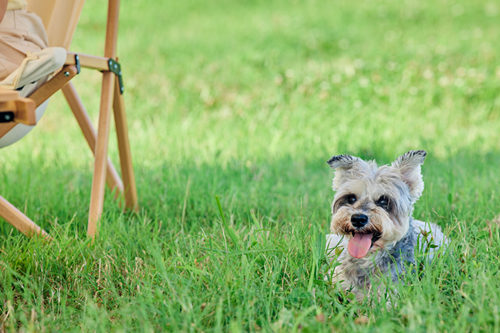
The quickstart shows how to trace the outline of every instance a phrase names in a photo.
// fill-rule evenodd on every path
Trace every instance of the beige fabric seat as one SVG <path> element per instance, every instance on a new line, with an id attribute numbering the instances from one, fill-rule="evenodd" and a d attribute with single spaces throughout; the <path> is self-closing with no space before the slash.
<path id="1" fill-rule="evenodd" d="M 24 0 L 17 0 L 15 1 L 9 0 L 7 6 L 7 10 L 4 15 L 0 14 L 0 29 L 0 80 L 2 80 L 17 69 L 23 60 L 31 54 L 39 52 L 48 47 L 48 37 L 41 19 L 37 14 L 26 10 L 26 4 Z M 4 2 L 8 0 L 0 0 L 0 2 Z"/>

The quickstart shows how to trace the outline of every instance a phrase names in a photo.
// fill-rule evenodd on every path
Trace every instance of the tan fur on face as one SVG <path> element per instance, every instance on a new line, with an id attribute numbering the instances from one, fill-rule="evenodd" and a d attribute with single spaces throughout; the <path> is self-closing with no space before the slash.
<path id="1" fill-rule="evenodd" d="M 344 206 L 338 209 L 332 216 L 330 228 L 331 232 L 351 238 L 352 236 L 352 232 L 356 231 L 351 222 L 351 217 L 352 215 L 360 212 L 368 216 L 370 222 L 360 231 L 373 232 L 377 232 L 381 234 L 380 239 L 374 244 L 374 248 L 383 248 L 388 244 L 393 244 L 399 240 L 408 231 L 408 219 L 405 220 L 404 223 L 400 223 L 400 221 L 395 219 L 384 210 L 376 205 L 371 204 L 369 210 L 360 210 L 359 208 L 363 204 L 359 204 L 352 207 Z"/>
<path id="2" fill-rule="evenodd" d="M 333 215 L 330 227 L 331 232 L 341 235 L 348 235 L 352 229 L 352 226 L 350 221 L 352 213 L 351 212 L 348 208 L 344 207 L 343 207 L 338 210 L 336 214 Z"/>

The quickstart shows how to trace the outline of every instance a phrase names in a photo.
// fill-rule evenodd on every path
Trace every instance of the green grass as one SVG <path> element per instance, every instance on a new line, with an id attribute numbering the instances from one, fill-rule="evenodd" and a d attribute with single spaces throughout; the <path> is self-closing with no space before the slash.
<path id="1" fill-rule="evenodd" d="M 22 236 L 6 223 L 0 223 L 0 331 L 252 331 L 256 330 L 353 331 L 500 331 L 500 223 L 493 219 L 500 214 L 500 47 L 498 41 L 500 6 L 494 1 L 366 1 L 233 1 L 122 1 L 119 52 L 124 72 L 130 132 L 141 207 L 139 215 L 121 212 L 108 193 L 99 235 L 93 245 L 85 237 L 92 168 L 91 155 L 61 95 L 54 98 L 40 125 L 22 141 L 0 152 L 0 193 L 52 234 L 55 240 L 49 244 Z M 388 163 L 407 150 L 417 148 L 429 151 L 423 170 L 426 187 L 413 216 L 440 224 L 452 240 L 451 250 L 418 275 L 408 276 L 389 309 L 383 299 L 357 303 L 339 299 L 340 290 L 322 280 L 328 268 L 322 251 L 323 235 L 328 232 L 332 173 L 325 162 L 332 154 L 347 153 Z M 88 1 L 74 39 L 73 50 L 97 54 L 102 52 L 105 9 L 101 1 Z M 87 71 L 74 81 L 94 119 L 99 102 L 99 74 Z M 109 146 L 116 163 L 115 138 Z"/>

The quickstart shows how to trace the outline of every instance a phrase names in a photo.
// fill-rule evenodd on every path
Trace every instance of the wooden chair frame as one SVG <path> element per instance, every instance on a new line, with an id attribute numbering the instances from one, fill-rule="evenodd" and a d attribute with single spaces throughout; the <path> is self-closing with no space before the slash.
<path id="1" fill-rule="evenodd" d="M 0 111 L 10 110 L 15 119 L 11 122 L 1 124 L 0 131 L 0 137 L 7 132 L 18 123 L 33 125 L 35 107 L 40 105 L 60 89 L 62 91 L 80 127 L 87 142 L 95 157 L 93 178 L 89 211 L 87 235 L 94 239 L 102 213 L 106 182 L 116 197 L 124 196 L 126 208 L 136 211 L 138 207 L 138 200 L 132 162 L 123 94 L 121 68 L 116 56 L 116 48 L 118 32 L 119 0 L 108 0 L 108 9 L 104 57 L 99 57 L 82 54 L 68 53 L 65 65 L 55 76 L 45 83 L 26 99 L 17 98 L 13 99 L 0 91 Z M 103 73 L 97 132 L 94 128 L 83 104 L 70 80 L 78 74 L 81 68 L 95 69 Z M 29 235 L 37 234 L 50 238 L 46 232 L 6 200 L 0 196 L 0 216 L 24 234 Z M 123 182 L 108 156 L 108 145 L 111 120 L 111 108 L 113 110 Z"/>

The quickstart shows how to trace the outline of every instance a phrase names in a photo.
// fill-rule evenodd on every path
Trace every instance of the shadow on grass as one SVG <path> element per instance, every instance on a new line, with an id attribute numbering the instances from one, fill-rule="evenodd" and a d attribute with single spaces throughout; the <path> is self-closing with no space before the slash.
<path id="1" fill-rule="evenodd" d="M 328 157 L 312 161 L 290 156 L 262 161 L 247 161 L 233 160 L 223 165 L 213 164 L 195 164 L 187 160 L 185 164 L 164 164 L 155 168 L 144 168 L 137 161 L 135 166 L 141 210 L 140 216 L 155 221 L 161 221 L 166 229 L 188 228 L 210 227 L 219 214 L 214 198 L 219 195 L 223 209 L 231 215 L 235 224 L 248 222 L 251 213 L 265 217 L 269 223 L 286 223 L 300 220 L 318 225 L 327 231 L 331 199 L 333 195 L 330 185 L 333 173 L 325 162 Z M 478 218 L 477 214 L 483 212 L 484 218 L 491 217 L 491 207 L 500 206 L 494 195 L 500 184 L 498 169 L 500 165 L 500 152 L 495 151 L 482 154 L 471 151 L 463 151 L 449 158 L 441 160 L 434 157 L 431 150 L 423 167 L 425 187 L 423 196 L 416 206 L 415 216 L 436 221 L 443 225 L 449 225 L 454 218 Z M 71 228 L 81 235 L 85 233 L 92 173 L 65 163 L 49 164 L 40 158 L 35 158 L 13 168 L 17 171 L 0 172 L 1 182 L 0 193 L 48 231 L 56 225 L 72 224 Z M 120 211 L 108 190 L 106 197 L 104 219 L 119 215 Z M 351 153 L 366 159 L 376 157 L 379 163 L 389 163 L 397 156 L 386 156 L 366 151 Z M 0 231 L 3 235 L 10 232 L 9 225 L 1 224 Z M 133 214 L 129 214 L 130 221 L 134 220 Z"/>

